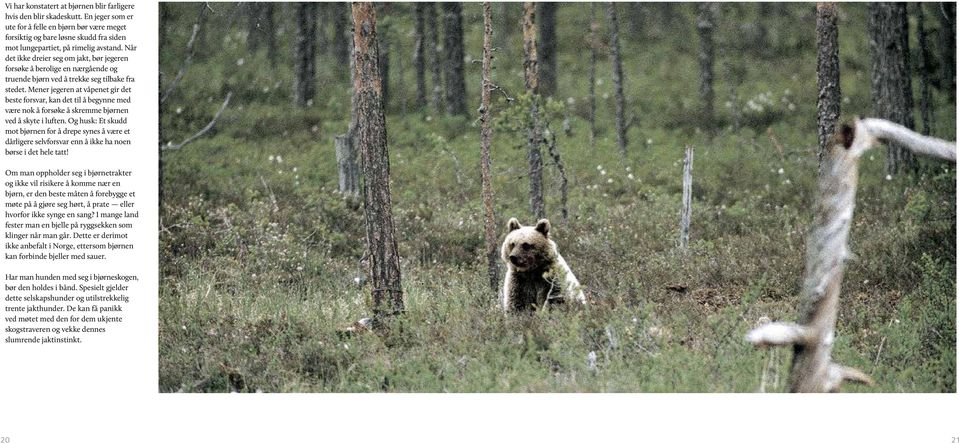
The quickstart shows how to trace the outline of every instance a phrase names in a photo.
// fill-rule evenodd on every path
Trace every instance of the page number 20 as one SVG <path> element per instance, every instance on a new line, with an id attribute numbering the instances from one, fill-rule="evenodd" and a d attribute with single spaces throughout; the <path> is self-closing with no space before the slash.
<path id="1" fill-rule="evenodd" d="M 11 441 L 10 437 L 2 436 L 0 436 L 0 444 L 10 444 L 11 442 Z"/>

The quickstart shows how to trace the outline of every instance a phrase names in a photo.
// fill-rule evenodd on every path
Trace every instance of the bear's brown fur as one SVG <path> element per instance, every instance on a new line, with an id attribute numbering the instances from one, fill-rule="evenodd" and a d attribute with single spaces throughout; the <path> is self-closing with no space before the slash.
<path id="1" fill-rule="evenodd" d="M 546 219 L 542 219 L 534 226 L 522 226 L 516 218 L 511 218 L 508 223 L 508 232 L 501 249 L 501 256 L 507 267 L 503 288 L 502 301 L 503 308 L 508 312 L 537 309 L 547 303 L 561 302 L 572 299 L 585 303 L 585 298 L 579 283 L 558 251 L 555 243 L 549 238 L 550 222 Z"/>

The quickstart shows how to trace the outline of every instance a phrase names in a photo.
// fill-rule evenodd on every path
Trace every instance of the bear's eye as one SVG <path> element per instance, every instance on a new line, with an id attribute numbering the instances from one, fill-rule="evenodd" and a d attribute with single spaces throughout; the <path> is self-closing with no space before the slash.
<path id="1" fill-rule="evenodd" d="M 515 247 L 515 243 L 510 243 L 509 246 L 510 249 L 513 249 Z"/>
<path id="2" fill-rule="evenodd" d="M 523 250 L 529 250 L 531 247 L 532 246 L 528 243 L 522 243 L 521 246 Z"/>

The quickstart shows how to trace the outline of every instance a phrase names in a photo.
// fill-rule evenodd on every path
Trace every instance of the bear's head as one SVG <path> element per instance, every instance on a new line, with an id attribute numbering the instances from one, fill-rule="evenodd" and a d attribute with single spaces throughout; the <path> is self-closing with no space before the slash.
<path id="1" fill-rule="evenodd" d="M 522 226 L 516 218 L 511 218 L 508 223 L 508 233 L 502 246 L 501 253 L 502 259 L 515 270 L 520 272 L 533 271 L 544 271 L 552 265 L 555 255 L 553 245 L 548 237 L 551 223 L 546 219 L 539 220 L 535 226 Z"/>

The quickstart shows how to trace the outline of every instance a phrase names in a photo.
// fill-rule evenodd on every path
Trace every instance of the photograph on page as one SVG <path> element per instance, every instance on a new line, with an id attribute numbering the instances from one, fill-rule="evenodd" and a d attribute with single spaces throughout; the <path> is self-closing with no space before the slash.
<path id="1" fill-rule="evenodd" d="M 159 393 L 419 392 L 434 393 L 517 392 L 811 392 L 956 393 L 956 70 L 955 3 L 337 3 L 161 2 L 158 6 L 159 84 Z"/>

